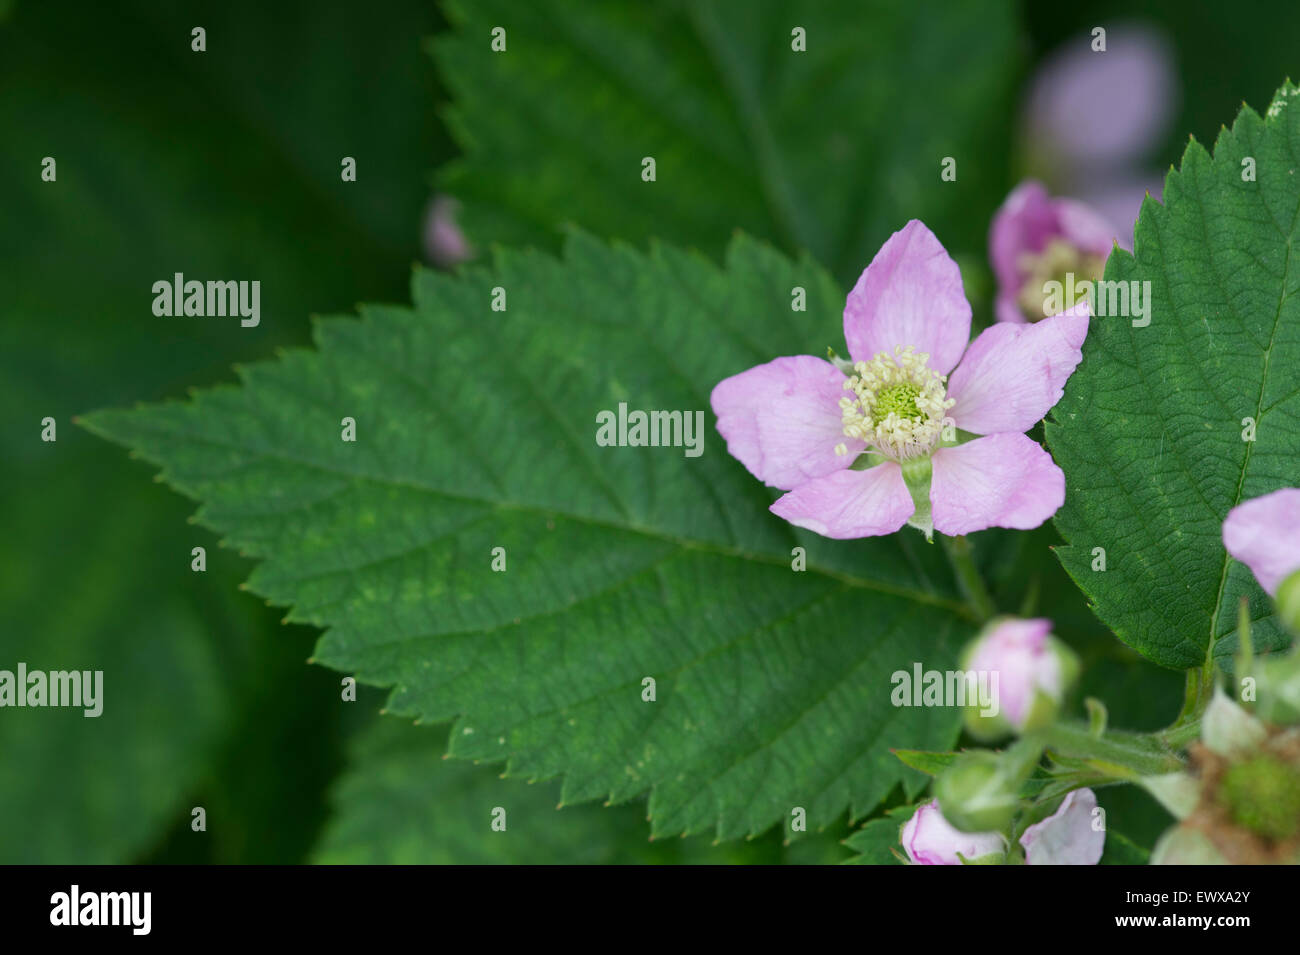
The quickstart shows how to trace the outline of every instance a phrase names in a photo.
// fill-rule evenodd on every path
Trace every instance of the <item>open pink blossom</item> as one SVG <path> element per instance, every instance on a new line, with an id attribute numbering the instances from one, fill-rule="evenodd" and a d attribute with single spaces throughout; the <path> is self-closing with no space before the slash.
<path id="1" fill-rule="evenodd" d="M 1283 580 L 1300 569 L 1300 488 L 1284 488 L 1247 501 L 1231 510 L 1224 522 L 1222 531 L 1225 548 L 1231 556 L 1247 565 L 1266 592 L 1275 597 Z"/>
<path id="2" fill-rule="evenodd" d="M 1025 860 L 1027 865 L 1097 865 L 1103 852 L 1105 837 L 1104 825 L 1095 825 L 1097 802 L 1094 792 L 1084 787 L 1070 792 L 1051 816 L 1026 828 L 1019 841 L 1025 852 Z"/>
<path id="3" fill-rule="evenodd" d="M 996 324 L 970 342 L 971 312 L 957 266 L 925 225 L 914 219 L 885 243 L 849 293 L 844 312 L 844 333 L 853 366 L 808 356 L 781 357 L 726 379 L 713 388 L 711 403 L 730 453 L 761 481 L 788 492 L 772 505 L 772 511 L 795 525 L 838 539 L 890 534 L 906 524 L 955 536 L 995 526 L 1029 530 L 1045 522 L 1064 502 L 1065 477 L 1041 446 L 1024 435 L 1060 399 L 1066 380 L 1080 362 L 1088 315 L 1070 312 L 1033 324 Z"/>
<path id="4" fill-rule="evenodd" d="M 1051 197 L 1040 182 L 1029 180 L 1016 187 L 1000 207 L 991 224 L 989 242 L 990 257 L 998 288 L 994 313 L 1000 322 L 1018 323 L 1035 322 L 1078 305 L 1081 288 L 1100 277 L 1118 232 L 1093 209 L 1073 199 Z M 1056 295 L 1045 291 L 1046 283 L 1059 283 Z"/>
<path id="5" fill-rule="evenodd" d="M 1000 858 L 1005 852 L 1006 840 L 999 832 L 969 833 L 956 829 L 942 816 L 937 799 L 919 806 L 911 818 L 900 829 L 900 842 L 910 862 L 917 865 L 959 865 L 993 856 Z"/>

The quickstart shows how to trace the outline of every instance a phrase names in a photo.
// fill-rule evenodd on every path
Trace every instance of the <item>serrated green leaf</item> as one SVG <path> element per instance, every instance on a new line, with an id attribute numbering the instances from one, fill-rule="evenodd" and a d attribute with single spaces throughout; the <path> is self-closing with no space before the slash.
<path id="1" fill-rule="evenodd" d="M 893 754 L 904 764 L 929 776 L 936 776 L 949 766 L 956 759 L 958 754 L 953 752 L 930 752 L 896 749 Z"/>
<path id="2" fill-rule="evenodd" d="M 786 0 L 673 0 L 657 3 L 476 0 L 445 5 L 455 31 L 439 37 L 432 48 L 454 98 L 446 119 L 466 156 L 442 170 L 441 186 L 465 201 L 464 220 L 471 237 L 481 242 L 555 247 L 555 223 L 572 222 L 603 236 L 636 240 L 657 237 L 718 254 L 738 228 L 794 251 L 808 250 L 843 280 L 854 278 L 882 242 L 909 218 L 923 218 L 954 250 L 981 247 L 989 217 L 1005 191 L 1013 77 L 1019 60 L 1013 3 L 955 5 L 937 0 L 835 0 L 792 4 Z M 656 160 L 656 181 L 642 181 L 642 160 Z M 955 159 L 955 181 L 941 180 L 943 158 Z M 805 31 L 806 52 L 792 50 L 794 29 Z M 505 51 L 493 51 L 493 30 L 504 29 Z"/>
<path id="3" fill-rule="evenodd" d="M 351 769 L 340 781 L 332 794 L 333 813 L 313 860 L 325 864 L 608 864 L 655 861 L 643 807 L 625 806 L 605 810 L 592 805 L 557 810 L 558 788 L 549 782 L 532 785 L 499 778 L 499 770 L 443 758 L 447 733 L 381 718 L 354 741 Z M 493 829 L 494 812 L 499 810 L 504 829 Z"/>
<path id="4" fill-rule="evenodd" d="M 1147 199 L 1136 228 L 1134 255 L 1115 250 L 1106 265 L 1106 281 L 1150 282 L 1150 325 L 1135 328 L 1128 317 L 1094 317 L 1084 347 L 1084 356 L 1045 430 L 1052 452 L 1067 476 L 1067 498 L 1055 521 L 1069 546 L 1059 549 L 1060 558 L 1102 618 L 1124 642 L 1163 666 L 1185 668 L 1230 660 L 1237 647 L 1237 605 L 1248 596 L 1257 648 L 1274 649 L 1288 641 L 1248 568 L 1230 559 L 1222 546 L 1221 524 L 1230 509 L 1242 501 L 1300 481 L 1300 393 L 1293 373 L 1300 361 L 1300 254 L 1293 249 L 1300 223 L 1300 101 L 1289 82 L 1279 93 L 1268 120 L 1245 107 L 1231 129 L 1221 131 L 1212 156 L 1193 140 L 1178 170 L 1169 174 L 1161 203 Z M 1093 571 L 1094 548 L 1105 548 L 1106 571 Z M 1248 417 L 1255 422 L 1255 441 L 1242 440 Z M 1254 181 L 1247 176 L 1247 158 L 1254 161 Z"/>
<path id="5" fill-rule="evenodd" d="M 471 270 L 458 279 L 417 270 L 413 308 L 366 307 L 361 320 L 327 319 L 316 330 L 317 349 L 239 370 L 243 384 L 201 392 L 194 401 L 94 414 L 87 425 L 159 463 L 172 486 L 204 502 L 198 518 L 262 562 L 249 582 L 253 590 L 293 609 L 290 620 L 329 627 L 316 652 L 319 661 L 395 690 L 388 709 L 432 723 L 457 717 L 450 750 L 457 756 L 509 763 L 510 776 L 545 779 L 563 774 L 565 803 L 597 798 L 627 801 L 649 791 L 655 835 L 715 830 L 722 839 L 757 833 L 805 809 L 808 831 L 869 811 L 899 780 L 918 781 L 887 749 L 900 743 L 941 750 L 955 742 L 958 716 L 953 709 L 892 707 L 890 674 L 915 662 L 946 669 L 972 630 L 940 552 L 915 534 L 839 543 L 796 531 L 767 512 L 772 497 L 728 454 L 712 429 L 707 396 L 717 380 L 779 354 L 816 353 L 838 337 L 843 293 L 810 261 L 793 262 L 742 236 L 731 246 L 726 269 L 664 246 L 646 255 L 576 234 L 562 263 L 541 253 L 501 253 L 495 271 Z M 595 416 L 619 405 L 700 412 L 707 432 L 699 458 L 679 448 L 598 447 Z M 790 312 L 790 289 L 808 288 L 808 312 Z M 492 289 L 508 289 L 507 311 L 491 311 Z M 807 548 L 808 570 L 791 570 L 795 545 Z M 357 441 L 339 439 L 344 416 L 356 419 Z M 657 702 L 641 700 L 645 677 L 657 680 Z M 496 547 L 505 548 L 506 572 L 490 570 Z"/>
<path id="6" fill-rule="evenodd" d="M 900 829 L 917 809 L 913 804 L 890 809 L 885 815 L 869 821 L 845 840 L 844 845 L 855 853 L 844 864 L 857 865 L 889 865 L 904 864 L 897 853 L 901 854 Z"/>

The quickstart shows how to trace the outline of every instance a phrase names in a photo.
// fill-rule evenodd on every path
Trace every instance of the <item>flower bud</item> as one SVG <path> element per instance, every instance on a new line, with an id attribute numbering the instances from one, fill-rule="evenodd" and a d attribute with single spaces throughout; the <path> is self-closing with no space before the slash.
<path id="1" fill-rule="evenodd" d="M 1099 825 L 1095 825 L 1097 804 L 1096 796 L 1090 789 L 1084 788 L 1069 793 L 1051 816 L 1026 828 L 1019 841 L 1025 852 L 1025 860 L 1027 865 L 1097 865 L 1104 849 L 1105 829 Z"/>
<path id="2" fill-rule="evenodd" d="M 1226 696 L 1221 688 L 1216 688 L 1213 696 L 1202 717 L 1201 734 L 1202 741 L 1213 753 L 1227 758 L 1247 754 L 1258 748 L 1267 737 L 1267 729 L 1262 722 Z"/>
<path id="3" fill-rule="evenodd" d="M 953 826 L 967 833 L 1007 830 L 1019 807 L 1018 782 L 1007 778 L 998 755 L 990 751 L 977 750 L 961 754 L 936 780 L 934 792 L 944 816 Z"/>
<path id="4" fill-rule="evenodd" d="M 998 832 L 971 833 L 959 831 L 945 819 L 936 799 L 919 806 L 914 814 L 900 829 L 900 841 L 912 865 L 1000 864 L 1005 854 L 1005 838 Z"/>
<path id="5" fill-rule="evenodd" d="M 1078 659 L 1071 650 L 1051 635 L 1052 621 L 1043 618 L 1033 619 L 1001 618 L 990 623 L 965 652 L 964 669 L 977 674 L 977 684 L 983 685 L 981 674 L 988 674 L 987 685 L 993 688 L 994 705 L 990 707 L 971 700 L 963 712 L 967 729 L 979 739 L 994 739 L 1012 731 L 1021 733 L 1049 725 L 1055 718 L 1063 697 L 1079 673 Z"/>

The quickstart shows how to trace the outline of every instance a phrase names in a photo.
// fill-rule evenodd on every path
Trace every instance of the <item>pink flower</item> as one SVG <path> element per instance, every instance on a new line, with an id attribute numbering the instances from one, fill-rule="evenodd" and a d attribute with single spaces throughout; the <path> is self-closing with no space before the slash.
<path id="1" fill-rule="evenodd" d="M 1051 636 L 1052 622 L 1046 618 L 1026 619 L 1003 618 L 990 624 L 967 651 L 963 669 L 977 673 L 997 674 L 996 691 L 997 713 L 980 717 L 978 706 L 967 710 L 967 726 L 978 735 L 997 735 L 1007 729 L 1022 732 L 1050 722 L 1077 670 L 1077 662 L 1072 652 Z"/>
<path id="2" fill-rule="evenodd" d="M 1179 98 L 1178 81 L 1171 45 L 1164 33 L 1150 27 L 1122 24 L 1107 27 L 1107 50 L 1095 51 L 1090 37 L 1075 35 L 1065 45 L 1049 54 L 1033 80 L 1026 105 L 1026 133 L 1032 147 L 1048 153 L 1043 160 L 1066 166 L 1071 173 L 1132 168 L 1158 145 L 1166 133 Z"/>
<path id="3" fill-rule="evenodd" d="M 1025 860 L 1027 865 L 1097 865 L 1103 852 L 1105 837 L 1104 827 L 1094 828 L 1093 823 L 1097 801 L 1094 793 L 1088 788 L 1070 791 L 1053 815 L 1026 828 L 1019 841 L 1025 852 Z"/>
<path id="4" fill-rule="evenodd" d="M 1057 314 L 1074 306 L 1079 297 L 1070 298 L 1070 289 L 1080 290 L 1085 284 L 1100 278 L 1118 232 L 1090 207 L 1070 198 L 1051 198 L 1043 184 L 1030 179 L 1016 187 L 996 213 L 991 226 L 989 242 L 990 258 L 998 288 L 994 311 L 999 322 L 1020 323 L 1041 321 L 1045 315 Z M 1043 286 L 1050 281 L 1060 283 L 1062 298 L 1055 305 Z"/>
<path id="5" fill-rule="evenodd" d="M 472 257 L 473 251 L 456 221 L 457 203 L 451 197 L 438 195 L 431 200 L 426 211 L 423 236 L 425 255 L 431 263 L 441 268 L 449 268 Z"/>
<path id="6" fill-rule="evenodd" d="M 791 523 L 838 540 L 888 534 L 907 524 L 956 536 L 990 527 L 1037 528 L 1064 502 L 1064 475 L 1041 446 L 1024 435 L 1060 399 L 1066 379 L 1080 362 L 1088 315 L 1070 312 L 1033 324 L 996 324 L 969 343 L 971 314 L 957 266 L 925 225 L 914 219 L 885 243 L 847 297 L 843 327 L 853 367 L 808 356 L 781 357 L 726 379 L 713 388 L 711 403 L 730 453 L 761 481 L 787 492 L 770 509 Z"/>
<path id="7" fill-rule="evenodd" d="M 919 806 L 911 818 L 900 829 L 900 840 L 910 862 L 917 865 L 963 865 L 963 860 L 972 861 L 995 855 L 1000 858 L 1005 852 L 1006 839 L 998 832 L 968 833 L 956 829 L 943 817 L 936 799 Z"/>
<path id="8" fill-rule="evenodd" d="M 1248 566 L 1266 592 L 1275 597 L 1283 580 L 1300 569 L 1300 488 L 1284 488 L 1248 501 L 1232 509 L 1225 520 L 1222 530 L 1224 545 L 1230 555 Z"/>
<path id="9" fill-rule="evenodd" d="M 1107 27 L 1106 51 L 1095 50 L 1093 37 L 1077 34 L 1046 57 L 1033 80 L 1026 103 L 1023 134 L 1031 168 L 1041 170 L 1058 189 L 1082 200 L 1120 229 L 1119 246 L 1129 250 L 1136 218 L 1147 193 L 1159 201 L 1165 179 L 1158 166 L 1145 161 L 1167 133 L 1179 99 L 1179 85 L 1170 42 L 1162 31 L 1145 25 L 1117 24 Z"/>

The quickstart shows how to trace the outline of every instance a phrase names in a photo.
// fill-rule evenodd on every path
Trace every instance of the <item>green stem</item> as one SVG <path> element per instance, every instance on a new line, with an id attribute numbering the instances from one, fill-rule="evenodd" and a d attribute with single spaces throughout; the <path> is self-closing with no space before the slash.
<path id="1" fill-rule="evenodd" d="M 1173 772 L 1184 768 L 1183 760 L 1172 751 L 1187 740 L 1182 739 L 1186 728 L 1175 733 L 1172 729 L 1158 734 L 1141 734 L 1114 732 L 1096 736 L 1087 724 L 1057 723 L 1045 731 L 1048 748 L 1059 755 L 1083 761 L 1089 768 L 1116 780 L 1135 780 L 1144 776 Z M 1194 731 L 1188 739 L 1196 737 Z"/>
<path id="2" fill-rule="evenodd" d="M 1207 663 L 1204 667 L 1189 669 L 1186 674 L 1184 702 L 1181 710 L 1171 729 L 1198 722 L 1212 696 L 1214 683 L 1213 664 Z"/>
<path id="3" fill-rule="evenodd" d="M 972 558 L 972 548 L 966 536 L 949 537 L 941 535 L 945 551 L 965 597 L 981 623 L 986 622 L 996 614 L 996 607 Z"/>

